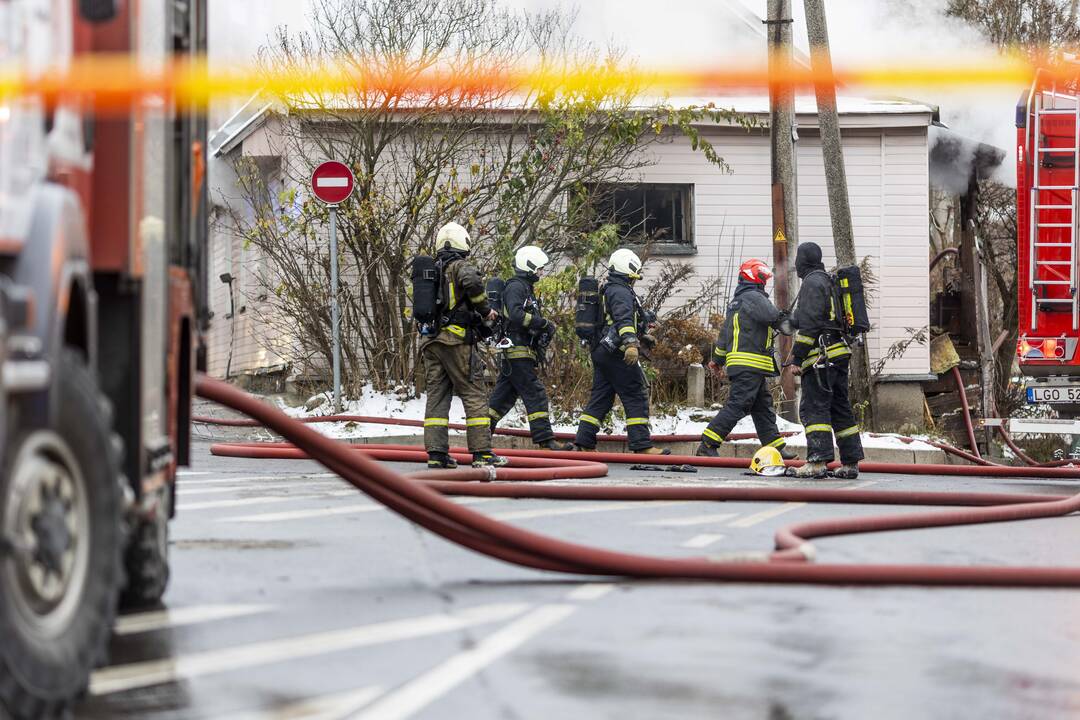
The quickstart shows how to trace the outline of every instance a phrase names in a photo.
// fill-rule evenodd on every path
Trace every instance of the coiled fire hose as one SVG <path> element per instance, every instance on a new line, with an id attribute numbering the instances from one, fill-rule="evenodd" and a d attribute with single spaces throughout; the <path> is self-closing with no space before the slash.
<path id="1" fill-rule="evenodd" d="M 989 567 L 867 564 L 855 565 L 809 563 L 815 554 L 809 543 L 812 538 L 889 530 L 947 526 L 1063 516 L 1080 510 L 1080 497 L 1027 494 L 935 493 L 779 488 L 552 486 L 528 483 L 478 483 L 469 481 L 510 478 L 508 470 L 541 471 L 553 477 L 566 477 L 559 466 L 521 467 L 523 458 L 554 460 L 575 473 L 593 460 L 638 461 L 640 456 L 616 453 L 590 454 L 588 460 L 545 452 L 541 459 L 532 451 L 506 451 L 518 468 L 439 471 L 440 481 L 429 481 L 430 472 L 406 478 L 368 456 L 370 450 L 387 459 L 404 459 L 423 452 L 414 448 L 345 445 L 322 435 L 223 382 L 200 376 L 196 384 L 199 395 L 245 414 L 292 443 L 263 447 L 251 444 L 214 447 L 222 454 L 259 456 L 262 449 L 277 457 L 312 457 L 369 496 L 408 519 L 456 543 L 495 558 L 530 568 L 567 573 L 635 578 L 671 578 L 737 582 L 894 585 L 1080 587 L 1080 567 Z M 599 499 L 738 501 L 768 500 L 919 505 L 955 505 L 964 509 L 939 512 L 819 521 L 779 530 L 774 553 L 714 559 L 700 558 L 675 559 L 629 554 L 566 542 L 503 523 L 446 499 L 449 493 L 513 497 L 569 497 Z M 977 468 L 911 465 L 903 468 L 935 467 L 953 474 L 972 469 L 979 474 L 1013 474 L 1022 470 L 1039 472 L 1035 477 L 1080 477 L 1080 471 L 1070 469 L 1042 470 L 1035 468 Z M 716 467 L 746 466 L 736 458 L 675 458 L 655 455 L 649 462 L 689 462 Z"/>

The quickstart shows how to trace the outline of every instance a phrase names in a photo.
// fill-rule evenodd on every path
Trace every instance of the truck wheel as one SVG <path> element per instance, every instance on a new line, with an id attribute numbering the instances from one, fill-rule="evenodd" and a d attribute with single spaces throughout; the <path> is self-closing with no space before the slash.
<path id="1" fill-rule="evenodd" d="M 19 433 L 8 439 L 8 465 L 0 475 L 0 652 L 0 708 L 16 720 L 67 716 L 73 699 L 86 689 L 92 668 L 104 661 L 123 577 L 121 554 L 123 543 L 123 494 L 114 443 L 93 377 L 75 352 L 63 351 L 55 368 L 51 400 L 56 408 L 51 427 Z"/>
<path id="2" fill-rule="evenodd" d="M 158 603 L 166 590 L 170 574 L 168 559 L 168 525 L 170 492 L 165 487 L 160 493 L 157 509 L 152 518 L 139 520 L 134 528 L 125 556 L 125 565 L 128 583 L 121 597 L 121 606 L 127 608 L 143 607 Z"/>

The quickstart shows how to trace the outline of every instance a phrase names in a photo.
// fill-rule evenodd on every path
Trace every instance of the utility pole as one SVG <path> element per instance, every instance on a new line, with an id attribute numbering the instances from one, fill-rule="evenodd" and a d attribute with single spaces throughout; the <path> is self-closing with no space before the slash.
<path id="1" fill-rule="evenodd" d="M 812 69 L 816 77 L 824 78 L 815 84 L 815 91 L 832 229 L 838 266 L 846 266 L 859 264 L 855 252 L 852 222 L 837 109 L 835 83 L 831 80 L 832 68 L 824 0 L 804 0 Z M 851 367 L 852 394 L 853 404 L 864 409 L 863 415 L 867 425 L 874 427 L 871 397 L 869 365 L 865 345 L 854 346 Z"/>
<path id="2" fill-rule="evenodd" d="M 770 129 L 771 151 L 773 265 L 775 276 L 775 298 L 777 306 L 785 310 L 790 309 L 794 295 L 795 277 L 790 259 L 796 252 L 798 232 L 796 175 L 797 161 L 795 146 L 797 138 L 793 89 L 790 83 L 782 80 L 787 78 L 791 69 L 793 52 L 791 6 L 791 0 L 768 0 L 767 27 L 770 81 Z M 794 422 L 797 418 L 795 377 L 793 373 L 781 373 L 781 383 L 784 397 L 780 415 Z M 785 360 L 791 357 L 792 338 L 781 334 L 779 341 L 780 356 Z"/>

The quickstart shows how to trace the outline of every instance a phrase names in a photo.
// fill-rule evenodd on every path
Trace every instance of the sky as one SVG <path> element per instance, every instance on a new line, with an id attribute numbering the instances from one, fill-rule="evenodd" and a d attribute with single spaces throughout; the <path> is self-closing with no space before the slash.
<path id="1" fill-rule="evenodd" d="M 504 0 L 505 5 L 532 11 L 559 7 L 578 10 L 577 31 L 582 37 L 602 46 L 611 43 L 623 47 L 645 67 L 721 65 L 740 61 L 762 50 L 751 23 L 741 20 L 726 7 L 734 4 L 763 17 L 766 0 L 669 0 L 663 4 L 652 0 L 584 0 L 576 5 L 556 0 Z M 993 57 L 995 51 L 972 29 L 944 15 L 945 0 L 828 0 L 827 11 L 834 63 L 845 64 L 916 61 L 945 63 Z M 243 0 L 236 2 L 210 2 L 210 56 L 213 64 L 248 62 L 278 24 L 303 29 L 312 0 Z M 959 133 L 1009 150 L 1015 141 L 1014 109 L 1021 87 L 970 92 L 959 89 L 931 92 L 925 90 L 892 88 L 877 94 L 912 98 L 940 106 L 943 121 Z M 801 1 L 793 0 L 796 45 L 806 49 L 806 33 Z"/>

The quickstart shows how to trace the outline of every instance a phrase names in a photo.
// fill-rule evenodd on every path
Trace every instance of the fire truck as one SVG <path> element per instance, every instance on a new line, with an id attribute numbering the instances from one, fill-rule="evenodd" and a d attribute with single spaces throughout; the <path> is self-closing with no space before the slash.
<path id="1" fill-rule="evenodd" d="M 1028 403 L 1052 403 L 1062 416 L 1080 417 L 1080 307 L 1078 264 L 1078 232 L 1080 177 L 1080 64 L 1076 80 L 1062 80 L 1060 75 L 1040 71 L 1017 106 L 1017 203 L 1018 257 L 1017 274 L 1019 321 L 1017 353 L 1021 372 L 1028 377 Z"/>
<path id="2" fill-rule="evenodd" d="M 124 113 L 102 114 L 86 98 L 61 92 L 57 97 L 0 98 L 0 717 L 37 718 L 69 715 L 72 700 L 86 689 L 91 669 L 103 662 L 118 604 L 149 604 L 161 599 L 168 579 L 167 524 L 174 512 L 176 467 L 189 463 L 192 375 L 202 355 L 200 338 L 204 328 L 206 204 L 203 149 L 205 117 L 164 97 L 136 97 Z M 0 67 L 27 77 L 63 70 L 88 55 L 126 56 L 151 72 L 181 56 L 203 52 L 206 39 L 205 0 L 0 0 Z"/>

